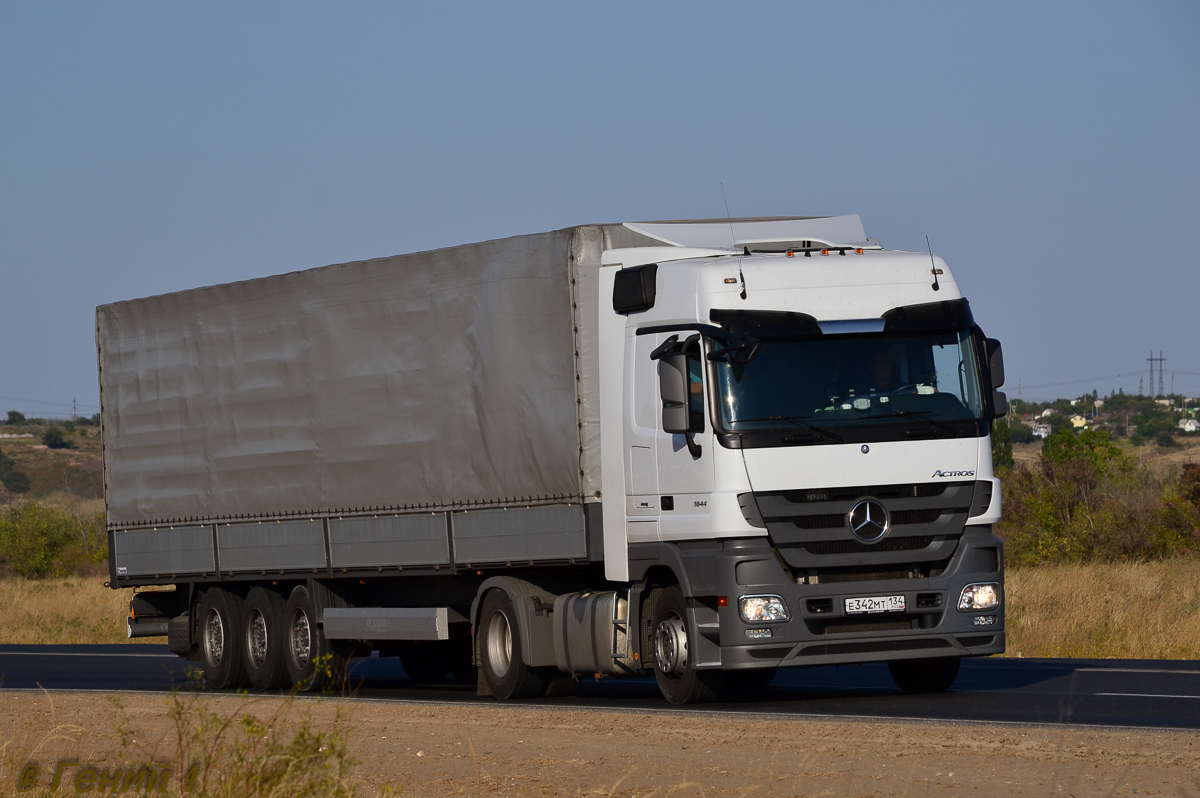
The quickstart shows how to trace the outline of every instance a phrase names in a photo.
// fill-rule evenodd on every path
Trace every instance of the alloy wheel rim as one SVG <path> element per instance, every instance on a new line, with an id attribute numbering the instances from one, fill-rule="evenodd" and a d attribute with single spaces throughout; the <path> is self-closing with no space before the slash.
<path id="1" fill-rule="evenodd" d="M 216 609 L 210 609 L 206 617 L 204 627 L 204 648 L 206 660 L 211 667 L 219 666 L 222 661 L 224 649 L 224 639 L 225 635 L 222 618 Z"/>
<path id="2" fill-rule="evenodd" d="M 496 610 L 490 619 L 488 628 L 487 647 L 488 659 L 492 670 L 498 678 L 505 676 L 511 666 L 512 658 L 512 641 L 511 628 L 506 617 L 503 612 Z"/>
<path id="3" fill-rule="evenodd" d="M 655 635 L 655 652 L 658 668 L 663 674 L 673 677 L 681 676 L 686 671 L 688 654 L 688 644 L 686 627 L 682 619 L 676 613 L 672 612 L 658 624 Z"/>
<path id="4" fill-rule="evenodd" d="M 267 657 L 267 628 L 266 619 L 260 610 L 256 609 L 252 611 L 247 627 L 248 645 L 249 656 L 255 667 L 262 667 Z"/>
<path id="5" fill-rule="evenodd" d="M 294 662 L 298 668 L 302 670 L 308 666 L 311 656 L 311 629 L 307 614 L 302 610 L 297 610 L 293 615 L 290 631 L 291 653 Z"/>

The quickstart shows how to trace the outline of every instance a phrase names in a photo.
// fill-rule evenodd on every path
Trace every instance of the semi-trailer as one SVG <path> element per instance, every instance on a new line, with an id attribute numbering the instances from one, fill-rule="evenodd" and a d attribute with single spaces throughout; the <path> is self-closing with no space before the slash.
<path id="1" fill-rule="evenodd" d="M 1003 546 L 991 529 L 1000 518 L 1000 484 L 992 473 L 990 427 L 1007 409 L 1000 344 L 983 334 L 945 261 L 931 253 L 884 250 L 855 216 L 599 224 L 327 267 L 103 305 L 96 310 L 110 585 L 142 588 L 130 604 L 130 637 L 166 637 L 172 652 L 198 662 L 211 686 L 316 689 L 343 676 L 348 658 L 374 651 L 398 657 L 412 679 L 465 679 L 503 700 L 569 691 L 584 676 L 654 676 L 666 700 L 679 704 L 717 699 L 724 687 L 768 682 L 778 668 L 886 661 L 900 688 L 921 692 L 944 690 L 955 680 L 961 659 L 1004 651 Z"/>

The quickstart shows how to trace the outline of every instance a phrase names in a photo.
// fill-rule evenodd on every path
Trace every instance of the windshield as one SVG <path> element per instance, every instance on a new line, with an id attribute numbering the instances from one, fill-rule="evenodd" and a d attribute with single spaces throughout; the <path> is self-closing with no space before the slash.
<path id="1" fill-rule="evenodd" d="M 975 422 L 984 416 L 980 374 L 970 331 L 935 333 L 834 335 L 764 338 L 749 362 L 739 364 L 731 354 L 715 360 L 720 425 L 730 433 L 793 427 L 828 429 L 922 422 L 957 433 L 963 425 L 949 425 L 945 422 Z"/>

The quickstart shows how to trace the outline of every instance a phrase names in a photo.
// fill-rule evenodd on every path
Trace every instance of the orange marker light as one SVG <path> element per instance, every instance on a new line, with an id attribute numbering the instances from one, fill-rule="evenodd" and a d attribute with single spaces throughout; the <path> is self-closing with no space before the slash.
<path id="1" fill-rule="evenodd" d="M 822 249 L 821 252 L 822 255 L 827 255 L 829 254 L 829 250 L 827 249 Z"/>
<path id="2" fill-rule="evenodd" d="M 730 278 L 724 278 L 724 283 L 727 284 L 736 284 L 737 282 L 737 278 L 728 277 Z"/>
<path id="3" fill-rule="evenodd" d="M 787 250 L 786 255 L 786 257 L 791 258 L 795 257 L 794 256 L 794 251 L 792 250 Z"/>
<path id="4" fill-rule="evenodd" d="M 728 596 L 719 596 L 717 602 L 719 607 L 728 607 Z"/>
<path id="5" fill-rule="evenodd" d="M 864 251 L 862 248 L 857 248 L 856 251 L 857 254 L 862 255 Z"/>

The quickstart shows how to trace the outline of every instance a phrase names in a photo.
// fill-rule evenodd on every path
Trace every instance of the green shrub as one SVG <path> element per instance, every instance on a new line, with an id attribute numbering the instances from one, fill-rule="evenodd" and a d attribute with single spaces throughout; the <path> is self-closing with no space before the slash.
<path id="1" fill-rule="evenodd" d="M 7 425 L 16 426 L 26 424 L 26 417 L 18 411 L 14 410 L 10 410 L 7 414 L 6 423 Z"/>
<path id="2" fill-rule="evenodd" d="M 9 457 L 0 452 L 0 482 L 5 488 L 14 493 L 20 494 L 28 492 L 31 483 L 27 475 L 17 470 L 15 461 Z"/>
<path id="3" fill-rule="evenodd" d="M 993 423 L 991 439 L 993 466 L 995 471 L 1012 469 L 1014 465 L 1010 425 L 1006 419 L 1000 418 Z"/>
<path id="4" fill-rule="evenodd" d="M 30 578 L 52 575 L 66 576 L 83 571 L 88 566 L 103 562 L 107 555 L 107 541 L 102 514 L 89 519 L 80 519 L 60 509 L 43 506 L 35 502 L 26 502 L 9 508 L 0 518 L 0 569 L 8 573 Z"/>
<path id="5" fill-rule="evenodd" d="M 42 441 L 44 445 L 51 449 L 61 449 L 73 447 L 74 443 L 73 440 L 64 437 L 61 429 L 56 426 L 52 426 L 43 433 Z"/>
<path id="6" fill-rule="evenodd" d="M 1011 426 L 1010 431 L 1010 439 L 1013 444 L 1024 444 L 1033 443 L 1036 439 L 1031 427 L 1019 421 L 1015 421 Z"/>
<path id="7" fill-rule="evenodd" d="M 1067 430 L 1054 433 L 1044 442 L 1040 468 L 1019 467 L 1006 480 L 1004 490 L 1004 519 L 997 527 L 997 532 L 1006 542 L 1007 561 L 1018 566 L 1049 562 L 1162 558 L 1200 547 L 1200 507 L 1192 501 L 1191 484 L 1176 474 L 1160 475 L 1125 454 L 1110 439 L 1107 432 L 1087 430 L 1077 435 Z"/>

